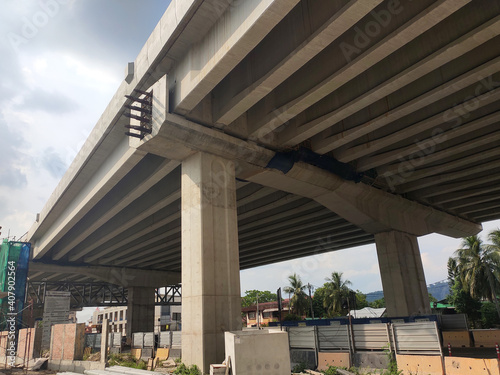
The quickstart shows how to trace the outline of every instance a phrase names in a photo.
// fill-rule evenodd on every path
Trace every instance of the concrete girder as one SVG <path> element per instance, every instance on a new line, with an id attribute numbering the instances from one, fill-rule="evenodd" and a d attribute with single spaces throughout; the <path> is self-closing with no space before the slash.
<path id="1" fill-rule="evenodd" d="M 306 128 L 313 127 L 319 131 L 340 121 L 353 113 L 386 95 L 399 89 L 460 56 L 476 48 L 478 43 L 484 43 L 500 34 L 500 17 L 496 17 L 441 49 L 358 98 L 335 110 L 307 124 L 300 126 Z M 322 154 L 339 148 L 390 123 L 416 111 L 478 81 L 499 70 L 499 57 L 458 77 L 376 118 L 355 127 L 334 135 L 329 134 L 327 130 L 314 136 L 312 140 L 312 147 L 314 151 Z"/>
<path id="2" fill-rule="evenodd" d="M 490 221 L 496 219 L 496 215 L 491 213 L 484 213 L 486 214 L 481 214 L 477 216 L 471 215 L 475 220 L 479 220 L 482 222 Z"/>
<path id="3" fill-rule="evenodd" d="M 157 183 L 175 169 L 180 164 L 176 161 L 166 160 L 145 180 L 144 180 L 121 198 L 118 202 L 114 202 L 114 205 L 108 209 L 105 209 L 103 214 L 98 216 L 86 229 L 81 231 L 75 236 L 73 236 L 71 241 L 62 248 L 58 249 L 57 253 L 53 255 L 52 260 L 59 260 L 78 244 L 116 215 L 119 214 L 122 209 L 130 204 L 145 193 Z M 135 177 L 140 180 L 139 176 Z"/>
<path id="4" fill-rule="evenodd" d="M 268 252 L 273 252 L 276 250 L 287 249 L 295 247 L 300 248 L 305 245 L 312 244 L 319 245 L 321 236 L 330 237 L 335 237 L 356 232 L 362 232 L 362 229 L 356 227 L 346 222 L 345 224 L 333 227 L 322 228 L 302 234 L 291 235 L 284 239 L 280 238 L 264 243 L 244 247 L 240 245 L 240 250 L 242 253 L 246 253 L 250 252 L 250 254 L 255 255 L 264 254 Z"/>
<path id="5" fill-rule="evenodd" d="M 423 132 L 434 129 L 440 129 L 441 125 L 446 124 L 450 125 L 451 121 L 461 119 L 461 113 L 469 113 L 468 108 L 472 108 L 477 109 L 496 102 L 500 99 L 500 87 L 477 97 L 468 100 L 453 108 L 453 110 L 448 109 L 429 118 L 412 125 L 366 144 L 355 146 L 334 154 L 337 159 L 343 162 L 349 162 L 367 155 L 373 154 L 375 152 L 397 143 L 399 141 L 413 137 Z M 363 170 L 366 170 L 373 165 L 378 165 L 377 163 L 371 164 L 367 162 L 366 165 L 362 165 Z"/>
<path id="6" fill-rule="evenodd" d="M 163 249 L 171 247 L 175 245 L 180 245 L 180 236 L 176 238 L 165 242 L 153 247 L 147 248 L 147 250 L 143 250 L 140 252 L 136 252 L 133 254 L 126 257 L 121 257 L 113 262 L 118 265 L 127 263 L 128 264 L 134 264 L 133 261 L 138 258 L 140 258 L 140 261 L 146 261 L 150 259 L 154 259 L 158 250 L 163 250 Z M 148 256 L 150 254 L 154 254 L 154 257 Z M 181 228 L 179 227 L 177 232 L 179 233 Z"/>
<path id="7" fill-rule="evenodd" d="M 437 204 L 441 205 L 449 202 L 460 201 L 460 202 L 464 199 L 481 195 L 493 192 L 500 191 L 500 184 L 496 184 L 489 186 L 484 186 L 480 188 L 470 189 L 463 191 L 459 193 L 448 193 L 435 196 L 430 200 L 433 204 Z"/>
<path id="8" fill-rule="evenodd" d="M 242 62 L 246 65 L 237 71 L 254 71 L 249 67 L 255 62 L 250 55 L 270 56 L 265 59 L 260 59 L 259 65 L 266 65 L 258 70 L 264 74 L 255 78 L 250 82 L 240 82 L 244 89 L 240 91 L 240 86 L 235 87 L 235 82 L 240 81 L 242 76 L 235 80 L 231 73 L 214 91 L 214 106 L 213 122 L 225 125 L 229 125 L 250 108 L 322 51 L 325 46 L 331 43 L 375 8 L 383 0 L 368 0 L 363 2 L 351 0 L 337 11 L 316 30 L 310 30 L 311 19 L 323 19 L 329 13 L 320 7 L 308 10 L 307 16 L 302 13 L 303 7 L 295 7 L 291 12 L 300 13 L 301 17 L 292 17 L 290 31 L 297 32 L 297 36 L 291 38 L 290 43 L 280 43 L 279 39 L 284 39 L 283 35 L 275 36 L 275 43 L 270 42 L 266 44 L 273 51 L 264 51 L 265 46 L 259 46 Z M 249 136 L 257 136 L 258 129 L 249 132 Z M 327 6 L 339 8 L 338 4 L 331 2 Z M 314 10 L 319 14 L 310 14 Z M 278 44 L 281 50 L 275 50 Z M 303 24 L 297 24 L 297 20 Z"/>
<path id="9" fill-rule="evenodd" d="M 477 186 L 485 185 L 491 182 L 497 181 L 500 177 L 495 170 L 491 170 L 486 174 L 480 177 L 477 177 L 463 181 L 451 183 L 433 187 L 426 188 L 418 191 L 413 194 L 419 198 L 431 198 L 440 195 L 454 192 Z"/>
<path id="10" fill-rule="evenodd" d="M 202 41 L 192 46 L 186 56 L 176 65 L 171 73 L 172 105 L 172 111 L 181 114 L 185 114 L 193 109 L 269 32 L 300 0 L 246 0 L 234 2 L 218 20 Z"/>
<path id="11" fill-rule="evenodd" d="M 463 215 L 467 215 L 470 216 L 471 213 L 485 212 L 491 209 L 500 207 L 500 202 L 498 202 L 498 197 L 497 195 L 496 199 L 493 199 L 485 203 L 479 204 L 474 205 L 474 207 L 466 208 L 458 211 Z"/>
<path id="12" fill-rule="evenodd" d="M 256 201 L 260 199 L 270 195 L 276 192 L 274 189 L 272 189 L 265 187 L 261 187 L 259 190 L 243 198 L 237 200 L 237 207 L 241 207 Z"/>
<path id="13" fill-rule="evenodd" d="M 158 264 L 158 268 L 164 268 L 167 263 L 170 269 L 174 268 L 172 267 L 177 264 L 177 260 L 180 260 L 181 256 L 180 254 L 181 244 L 180 240 L 177 245 L 171 248 L 167 248 L 164 252 L 169 255 L 164 257 L 159 260 L 158 256 L 152 256 L 146 259 L 134 262 L 135 265 L 142 267 L 151 267 Z"/>
<path id="14" fill-rule="evenodd" d="M 90 253 L 103 244 L 112 239 L 119 234 L 125 232 L 161 209 L 166 207 L 179 200 L 180 196 L 179 192 L 176 192 L 162 199 L 155 205 L 130 218 L 122 225 L 108 232 L 97 240 L 91 243 L 70 256 L 69 261 L 75 261 Z M 158 221 L 157 225 L 161 225 Z"/>
<path id="15" fill-rule="evenodd" d="M 427 138 L 421 139 L 413 144 L 408 146 L 392 150 L 359 160 L 357 167 L 357 172 L 363 172 L 373 168 L 399 160 L 413 154 L 422 153 L 424 163 L 426 155 L 432 153 L 434 148 L 437 148 L 441 141 L 447 142 L 464 135 L 468 136 L 472 133 L 500 122 L 500 110 L 494 113 L 466 123 L 458 127 L 453 127 L 448 130 L 440 128 L 438 123 L 434 129 L 440 131 Z M 403 132 L 409 131 L 408 139 L 412 137 L 413 126 L 404 129 Z M 447 113 L 445 112 L 435 116 L 443 116 Z M 455 151 L 460 151 L 461 147 L 457 146 Z M 414 126 L 422 125 L 425 122 L 420 122 Z M 428 120 L 433 123 L 434 117 Z M 444 144 L 442 148 L 447 148 Z"/>
<path id="16" fill-rule="evenodd" d="M 41 257 L 77 223 L 87 213 L 112 189 L 117 181 L 124 177 L 129 170 L 140 162 L 145 155 L 142 151 L 128 149 L 128 142 L 123 142 L 108 158 L 107 160 L 90 180 L 86 181 L 88 185 L 80 193 L 64 210 L 58 218 L 52 225 L 52 229 L 49 236 L 45 235 L 36 239 L 33 249 L 33 259 Z"/>
<path id="17" fill-rule="evenodd" d="M 54 273 L 64 273 L 74 275 L 85 275 L 89 277 L 97 279 L 113 284 L 123 286 L 139 286 L 156 288 L 180 283 L 180 273 L 143 270 L 121 267 L 112 267 L 90 266 L 83 267 L 75 266 L 64 266 L 34 262 L 30 263 L 30 271 Z"/>
<path id="18" fill-rule="evenodd" d="M 495 147 L 491 149 L 460 158 L 455 160 L 430 167 L 421 168 L 408 175 L 404 176 L 407 183 L 418 180 L 448 172 L 457 169 L 471 166 L 475 163 L 498 156 L 498 151 Z M 398 172 L 399 163 L 384 167 L 378 168 L 379 175 L 387 174 L 388 177 Z M 449 153 L 449 150 L 444 150 L 448 153 Z"/>
<path id="19" fill-rule="evenodd" d="M 134 246 L 128 246 L 114 255 L 104 258 L 95 256 L 87 258 L 85 258 L 85 261 L 88 262 L 99 259 L 99 264 L 108 264 L 113 261 L 124 257 L 132 253 L 140 252 L 142 249 L 147 248 L 151 245 L 157 242 L 165 239 L 173 235 L 178 233 L 179 229 L 178 227 L 168 230 L 162 234 L 151 238 Z M 180 214 L 175 214 L 176 219 L 180 219 Z M 126 243 L 122 243 L 122 247 L 123 245 Z"/>
<path id="20" fill-rule="evenodd" d="M 329 252 L 345 248 L 365 245 L 374 243 L 373 235 L 367 234 L 364 236 L 359 236 L 353 239 L 342 241 L 337 241 L 334 243 L 327 245 L 322 245 L 317 243 L 309 247 L 300 249 L 300 251 L 290 252 L 282 255 L 270 254 L 267 256 L 256 258 L 250 256 L 248 262 L 243 261 L 240 269 L 244 269 L 256 267 L 274 262 L 280 262 L 298 258 L 299 257 L 303 257 L 317 255 L 325 252 Z"/>
<path id="21" fill-rule="evenodd" d="M 291 235 L 292 238 L 299 228 L 302 230 L 307 229 L 312 229 L 326 224 L 338 229 L 338 227 L 333 225 L 345 220 L 338 217 L 330 217 L 332 216 L 322 219 L 316 220 L 312 222 L 308 219 L 304 220 L 300 219 L 295 219 L 295 222 L 299 224 L 290 227 L 291 223 L 288 220 L 284 229 L 283 226 L 269 226 L 273 228 L 265 227 L 266 232 L 271 232 L 267 234 L 256 234 L 253 232 L 248 232 L 254 235 L 251 236 L 247 235 L 248 236 L 239 235 L 240 244 L 240 248 L 243 249 L 243 245 L 249 245 L 253 243 L 265 240 Z M 316 231 L 308 232 L 309 233 L 313 233 Z"/>
<path id="22" fill-rule="evenodd" d="M 449 207 L 459 212 L 459 213 L 463 211 L 459 210 L 463 208 L 468 209 L 466 208 L 472 206 L 474 207 L 478 204 L 484 203 L 486 202 L 490 202 L 498 199 L 498 194 L 491 194 L 476 198 L 472 198 L 474 199 L 469 198 L 461 200 L 459 202 L 450 204 Z"/>
<path id="23" fill-rule="evenodd" d="M 301 204 L 300 206 L 289 209 L 283 212 L 268 216 L 264 218 L 260 217 L 258 220 L 254 220 L 250 222 L 239 225 L 239 229 L 243 236 L 245 235 L 245 231 L 253 228 L 267 225 L 276 221 L 285 220 L 291 216 L 298 215 L 302 215 L 306 212 L 313 210 L 314 212 L 310 213 L 311 217 L 318 216 L 322 214 L 321 210 L 316 202 L 309 202 Z M 257 231 L 260 229 L 253 229 L 253 231 Z"/>
<path id="24" fill-rule="evenodd" d="M 302 196 L 306 196 L 320 203 L 350 222 L 362 228 L 369 233 L 377 233 L 396 230 L 418 236 L 434 232 L 457 238 L 478 233 L 481 229 L 481 225 L 473 223 L 406 199 L 368 186 L 361 183 L 356 184 L 350 181 L 346 181 L 337 176 L 310 165 L 302 163 L 297 163 L 286 175 L 278 171 L 272 170 L 267 170 L 246 179 L 251 181 Z"/>
<path id="25" fill-rule="evenodd" d="M 266 132 L 271 132 L 293 117 L 304 111 L 319 100 L 322 99 L 382 60 L 426 31 L 453 13 L 467 4 L 470 0 L 453 1 L 449 0 L 440 0 L 396 30 L 382 40 L 329 77 L 317 85 L 290 102 L 278 108 L 274 112 L 267 115 L 258 123 L 258 127 L 262 129 L 259 134 L 263 136 Z M 289 127 L 279 135 L 279 143 L 285 146 L 293 146 L 317 133 L 313 127 L 308 129 Z M 277 117 L 275 113 L 280 113 Z"/>
<path id="26" fill-rule="evenodd" d="M 500 168 L 500 160 L 496 160 L 488 162 L 482 164 L 465 169 L 462 169 L 457 171 L 444 174 L 441 174 L 423 179 L 410 183 L 399 186 L 397 188 L 398 193 L 406 193 L 411 192 L 432 186 L 437 185 L 443 186 L 442 184 L 458 179 L 466 177 L 472 177 L 477 174 L 487 171 L 492 171 Z"/>

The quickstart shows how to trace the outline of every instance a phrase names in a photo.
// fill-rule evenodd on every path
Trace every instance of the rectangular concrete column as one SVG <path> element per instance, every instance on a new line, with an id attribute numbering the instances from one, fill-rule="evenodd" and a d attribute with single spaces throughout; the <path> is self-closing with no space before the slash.
<path id="1" fill-rule="evenodd" d="M 387 311 L 388 316 L 407 316 L 419 314 L 431 314 L 430 304 L 421 257 L 416 236 L 396 231 L 392 231 L 375 234 L 375 238 L 383 288 Z"/>
<path id="2" fill-rule="evenodd" d="M 150 287 L 128 287 L 127 323 L 126 330 L 127 339 L 132 339 L 132 333 L 139 332 L 153 332 L 154 328 L 155 291 L 155 289 Z"/>
<path id="3" fill-rule="evenodd" d="M 196 364 L 205 373 L 209 373 L 209 364 L 220 363 L 224 360 L 224 331 L 241 330 L 241 303 L 239 269 L 239 260 L 234 163 L 227 160 L 200 152 L 182 162 L 182 325 L 182 361 L 189 365 Z"/>
<path id="4" fill-rule="evenodd" d="M 109 344 L 108 340 L 109 328 L 109 320 L 107 319 L 103 319 L 102 323 L 101 338 L 101 353 L 100 362 L 106 364 L 107 362 L 107 356 Z"/>

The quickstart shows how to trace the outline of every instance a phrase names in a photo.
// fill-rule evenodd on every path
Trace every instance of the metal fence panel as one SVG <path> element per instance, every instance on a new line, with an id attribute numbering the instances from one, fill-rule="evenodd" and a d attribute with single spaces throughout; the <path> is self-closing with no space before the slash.
<path id="1" fill-rule="evenodd" d="M 347 325 L 337 325 L 335 326 L 318 326 L 318 335 L 319 347 L 320 351 L 323 350 L 349 350 L 349 333 Z"/>
<path id="2" fill-rule="evenodd" d="M 442 331 L 463 331 L 468 330 L 468 325 L 467 318 L 465 314 L 451 314 L 449 315 L 439 315 L 438 317 Z"/>
<path id="3" fill-rule="evenodd" d="M 100 350 L 101 346 L 101 334 L 95 333 L 93 334 L 85 334 L 85 347 L 91 347 L 93 351 L 96 350 Z"/>
<path id="4" fill-rule="evenodd" d="M 181 345 L 182 333 L 181 331 L 173 331 L 172 334 L 172 348 L 175 349 L 181 349 Z"/>
<path id="5" fill-rule="evenodd" d="M 155 344 L 155 337 L 154 332 L 146 332 L 148 333 L 144 333 L 144 348 L 154 348 Z"/>
<path id="6" fill-rule="evenodd" d="M 316 335 L 314 326 L 310 326 L 306 327 L 288 327 L 289 336 L 290 348 L 301 349 L 316 349 Z"/>
<path id="7" fill-rule="evenodd" d="M 120 332 L 110 332 L 108 336 L 108 345 L 111 347 L 121 347 L 122 341 L 122 336 Z"/>
<path id="8" fill-rule="evenodd" d="M 388 349 L 389 347 L 390 340 L 388 332 L 388 325 L 384 323 L 378 323 L 374 324 L 365 324 L 353 325 L 352 327 L 354 339 L 354 346 L 356 350 L 381 350 Z"/>
<path id="9" fill-rule="evenodd" d="M 164 348 L 172 347 L 171 346 L 171 332 L 169 331 L 161 331 L 159 335 L 159 347 Z"/>
<path id="10" fill-rule="evenodd" d="M 132 334 L 132 347 L 135 348 L 143 348 L 144 346 L 144 333 L 140 332 L 138 332 Z"/>
<path id="11" fill-rule="evenodd" d="M 432 354 L 441 355 L 441 345 L 437 326 L 437 322 L 420 322 L 418 323 L 396 323 L 392 325 L 395 345 L 396 354 Z"/>

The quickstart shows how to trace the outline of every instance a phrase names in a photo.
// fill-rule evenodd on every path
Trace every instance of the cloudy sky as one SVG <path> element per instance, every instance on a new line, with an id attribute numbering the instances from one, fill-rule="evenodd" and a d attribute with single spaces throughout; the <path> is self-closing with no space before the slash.
<path id="1" fill-rule="evenodd" d="M 124 70 L 127 62 L 133 61 L 168 5 L 169 0 L 3 0 L 0 21 L 0 224 L 3 228 L 1 236 L 21 237 L 28 230 L 89 133 L 124 77 Z M 285 285 L 288 274 L 295 272 L 314 286 L 321 286 L 332 271 L 341 271 L 347 279 L 351 280 L 355 289 L 367 292 L 382 289 L 374 245 L 358 248 L 242 271 L 242 292 L 251 289 L 274 290 Z M 459 244 L 458 240 L 436 235 L 419 238 L 428 283 L 446 279 L 446 261 Z M 484 225 L 488 231 L 500 226 L 499 221 Z"/>

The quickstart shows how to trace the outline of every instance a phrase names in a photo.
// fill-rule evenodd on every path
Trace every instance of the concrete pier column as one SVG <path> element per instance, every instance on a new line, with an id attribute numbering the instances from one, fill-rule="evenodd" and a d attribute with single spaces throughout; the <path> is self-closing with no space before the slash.
<path id="1" fill-rule="evenodd" d="M 418 314 L 431 314 L 430 304 L 421 257 L 416 236 L 397 231 L 392 231 L 375 234 L 375 238 L 383 288 L 387 311 L 388 316 L 408 316 Z"/>
<path id="2" fill-rule="evenodd" d="M 224 331 L 241 330 L 241 305 L 235 181 L 234 163 L 206 153 L 197 153 L 182 162 L 182 349 L 182 361 L 189 365 L 196 364 L 204 373 L 208 373 L 210 363 L 221 363 L 224 359 Z"/>
<path id="3" fill-rule="evenodd" d="M 127 339 L 132 339 L 132 333 L 139 332 L 153 332 L 154 328 L 155 295 L 155 289 L 150 287 L 128 287 L 127 323 L 126 330 Z"/>

